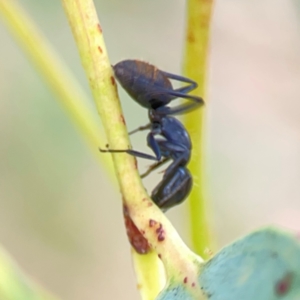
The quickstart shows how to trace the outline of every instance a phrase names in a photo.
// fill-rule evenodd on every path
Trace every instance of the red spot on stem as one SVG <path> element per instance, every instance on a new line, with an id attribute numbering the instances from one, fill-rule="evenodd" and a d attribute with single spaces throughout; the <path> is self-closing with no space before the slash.
<path id="1" fill-rule="evenodd" d="M 98 49 L 100 53 L 103 53 L 103 51 L 101 47 L 99 46 L 98 45 Z"/>
<path id="2" fill-rule="evenodd" d="M 164 241 L 165 237 L 165 233 L 161 223 L 160 222 L 158 229 L 157 227 L 156 232 L 158 235 L 158 241 Z"/>
<path id="3" fill-rule="evenodd" d="M 142 235 L 146 233 L 145 232 L 141 233 L 133 222 L 129 214 L 129 210 L 128 209 L 124 204 L 123 208 L 123 212 L 125 224 L 126 229 L 128 238 L 130 243 L 137 253 L 141 254 L 145 254 L 149 252 L 150 248 L 150 246 L 146 238 Z"/>
<path id="4" fill-rule="evenodd" d="M 120 118 L 121 124 L 122 122 L 125 126 L 126 123 L 123 115 L 121 113 Z"/>
<path id="5" fill-rule="evenodd" d="M 146 202 L 147 207 L 149 207 L 153 205 L 153 203 L 146 198 L 143 198 L 142 201 L 145 202 Z M 151 227 L 151 226 L 150 225 L 150 227 Z"/>
<path id="6" fill-rule="evenodd" d="M 101 33 L 102 33 L 102 29 L 99 23 L 98 22 L 97 27 L 98 31 Z"/>
<path id="7" fill-rule="evenodd" d="M 112 85 L 115 85 L 115 78 L 112 76 L 110 77 Z"/>
<path id="8" fill-rule="evenodd" d="M 151 219 L 149 221 L 149 226 L 151 227 L 155 226 L 157 222 L 155 220 Z"/>
<path id="9" fill-rule="evenodd" d="M 195 42 L 195 38 L 193 32 L 191 31 L 189 31 L 187 35 L 187 39 L 189 43 L 194 43 Z"/>

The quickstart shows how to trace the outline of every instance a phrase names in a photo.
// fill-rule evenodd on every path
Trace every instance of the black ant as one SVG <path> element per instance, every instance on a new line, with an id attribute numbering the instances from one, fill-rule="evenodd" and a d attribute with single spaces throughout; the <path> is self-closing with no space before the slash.
<path id="1" fill-rule="evenodd" d="M 162 71 L 151 65 L 145 62 L 134 60 L 126 60 L 120 62 L 114 66 L 115 75 L 119 82 L 132 98 L 142 106 L 149 109 L 149 117 L 150 123 L 135 130 L 130 133 L 131 134 L 141 130 L 149 129 L 150 131 L 147 136 L 147 144 L 153 151 L 155 156 L 129 149 L 120 150 L 116 149 L 99 150 L 102 152 L 125 152 L 134 156 L 158 161 L 145 173 L 141 177 L 143 178 L 162 165 L 170 160 L 174 160 L 166 170 L 161 182 L 156 186 L 151 195 L 152 200 L 162 209 L 166 210 L 171 207 L 180 203 L 188 196 L 192 186 L 192 177 L 186 166 L 189 161 L 192 147 L 189 135 L 183 125 L 176 119 L 170 115 L 182 114 L 195 109 L 204 103 L 201 98 L 186 94 L 197 87 L 197 83 L 187 78 Z M 187 99 L 192 101 L 192 103 L 186 103 L 173 107 L 165 106 L 178 97 Z M 173 79 L 184 82 L 189 83 L 189 85 L 174 90 L 169 79 Z"/>

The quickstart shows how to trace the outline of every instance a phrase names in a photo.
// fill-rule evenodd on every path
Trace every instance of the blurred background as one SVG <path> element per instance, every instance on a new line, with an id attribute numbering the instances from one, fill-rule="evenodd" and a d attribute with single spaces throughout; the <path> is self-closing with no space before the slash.
<path id="1" fill-rule="evenodd" d="M 64 299 L 139 299 L 121 212 L 120 194 L 87 146 L 84 140 L 44 82 L 0 21 L 1 56 L 0 60 L 0 241 L 26 272 L 50 290 Z M 215 6 L 212 29 L 208 102 L 206 106 L 207 114 L 207 154 L 206 161 L 210 218 L 216 241 L 216 250 L 240 236 L 260 226 L 275 224 L 296 230 L 300 227 L 300 39 L 300 7 L 298 1 L 262 0 L 218 0 Z M 180 74 L 183 54 L 185 5 L 184 1 L 98 0 L 96 4 L 112 64 L 127 58 L 144 59 L 169 72 Z M 88 86 L 70 30 L 59 1 L 19 0 L 27 11 L 90 95 Z M 133 129 L 147 122 L 147 113 L 119 89 L 128 129 Z M 171 210 L 168 214 L 185 241 L 189 244 L 187 204 Z M 131 137 L 135 149 L 147 151 L 145 135 L 141 133 Z M 161 175 L 155 174 L 144 183 L 149 191 L 160 179 Z M 142 172 L 149 163 L 139 160 L 139 166 Z M 96 114 L 93 100 L 88 104 Z"/>

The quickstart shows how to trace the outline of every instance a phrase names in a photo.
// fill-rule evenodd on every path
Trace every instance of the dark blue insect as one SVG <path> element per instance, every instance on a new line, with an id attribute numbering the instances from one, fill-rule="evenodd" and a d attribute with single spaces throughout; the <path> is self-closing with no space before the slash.
<path id="1" fill-rule="evenodd" d="M 116 149 L 108 149 L 104 150 L 100 149 L 101 152 L 125 152 L 134 156 L 157 161 L 141 177 L 143 178 L 162 165 L 171 160 L 173 160 L 166 170 L 161 181 L 151 193 L 152 200 L 164 211 L 182 202 L 188 195 L 192 187 L 192 177 L 186 166 L 190 159 L 192 145 L 190 139 L 189 134 L 181 123 L 170 115 L 181 114 L 197 108 L 204 103 L 201 98 L 186 94 L 197 87 L 196 82 L 181 76 L 175 75 L 159 70 L 156 67 L 145 62 L 133 60 L 126 60 L 114 65 L 115 74 L 119 82 L 132 98 L 142 106 L 149 109 L 149 117 L 150 123 L 135 130 L 130 133 L 131 134 L 141 130 L 150 130 L 147 136 L 147 144 L 153 151 L 155 155 L 152 155 L 129 149 L 120 150 Z M 172 101 L 178 97 L 187 99 L 193 101 L 190 103 L 184 103 L 175 107 L 166 106 Z M 187 86 L 174 90 L 169 78 L 189 83 Z"/>

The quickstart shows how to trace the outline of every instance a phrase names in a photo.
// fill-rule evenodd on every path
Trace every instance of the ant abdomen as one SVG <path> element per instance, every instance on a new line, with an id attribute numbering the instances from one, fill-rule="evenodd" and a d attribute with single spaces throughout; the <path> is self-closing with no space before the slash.
<path id="1" fill-rule="evenodd" d="M 161 71 L 154 66 L 146 62 L 135 60 L 125 60 L 116 64 L 113 68 L 117 79 L 122 86 L 132 98 L 142 106 L 148 109 L 152 108 L 155 109 L 161 106 L 168 104 L 174 97 L 169 94 L 168 95 L 168 91 L 173 90 L 172 84 L 166 75 Z"/>

